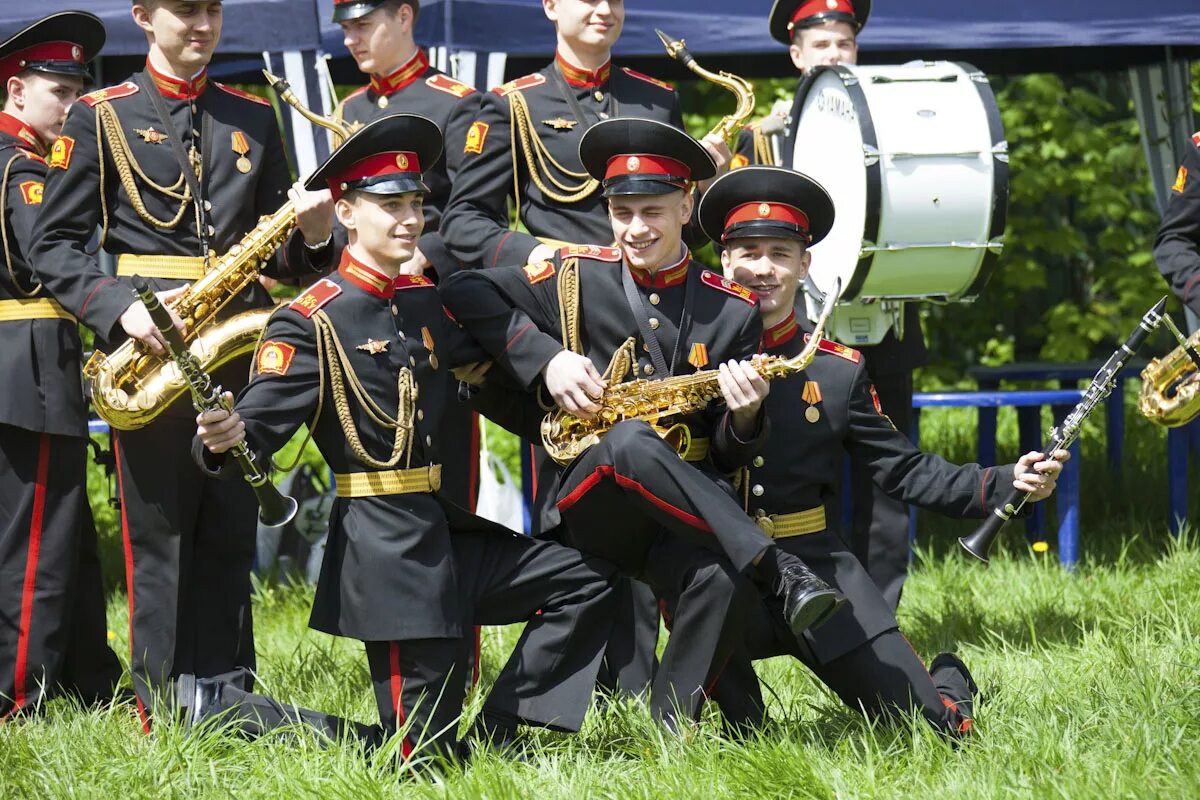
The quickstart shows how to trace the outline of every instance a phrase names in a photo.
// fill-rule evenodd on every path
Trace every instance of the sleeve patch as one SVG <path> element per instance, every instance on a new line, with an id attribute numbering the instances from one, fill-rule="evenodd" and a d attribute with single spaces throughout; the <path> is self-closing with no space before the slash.
<path id="1" fill-rule="evenodd" d="M 1180 165 L 1175 182 L 1171 188 L 1172 191 L 1178 193 L 1183 193 L 1186 187 L 1188 175 L 1188 169 L 1184 166 Z"/>
<path id="2" fill-rule="evenodd" d="M 552 261 L 545 260 L 537 263 L 526 264 L 523 269 L 531 285 L 534 285 L 549 279 L 554 276 L 556 269 Z"/>
<path id="3" fill-rule="evenodd" d="M 55 141 L 51 149 L 49 157 L 47 162 L 49 167 L 68 170 L 75 142 L 74 138 L 67 136 L 60 136 Z"/>
<path id="4" fill-rule="evenodd" d="M 560 249 L 561 258 L 581 257 L 610 262 L 618 262 L 622 260 L 622 253 L 620 249 L 615 247 L 604 247 L 596 245 L 570 245 Z"/>
<path id="5" fill-rule="evenodd" d="M 256 370 L 258 374 L 264 374 L 286 375 L 295 354 L 295 347 L 285 342 L 273 341 L 266 341 L 260 347 L 256 361 Z"/>
<path id="6" fill-rule="evenodd" d="M 834 355 L 856 364 L 860 362 L 862 357 L 860 352 L 854 349 L 828 339 L 823 338 L 818 346 L 818 351 Z M 804 339 L 806 343 L 811 340 L 811 334 L 806 333 Z"/>
<path id="7" fill-rule="evenodd" d="M 502 97 L 514 91 L 529 89 L 546 83 L 546 77 L 540 73 L 534 73 L 516 79 L 494 88 L 492 91 Z"/>
<path id="8" fill-rule="evenodd" d="M 471 94 L 475 93 L 475 89 L 467 84 L 460 82 L 444 74 L 439 73 L 425 80 L 426 85 L 432 88 L 452 95 L 459 98 L 465 97 Z"/>
<path id="9" fill-rule="evenodd" d="M 88 106 L 93 107 L 102 102 L 128 97 L 138 93 L 140 87 L 132 81 L 128 81 L 119 85 L 98 90 L 82 96 L 80 100 Z"/>
<path id="10" fill-rule="evenodd" d="M 622 66 L 623 72 L 630 76 L 652 84 L 672 93 L 675 90 L 673 85 L 642 73 Z"/>
<path id="11" fill-rule="evenodd" d="M 328 279 L 322 279 L 316 283 L 292 302 L 289 307 L 306 318 L 310 319 L 314 313 L 342 293 L 342 288 Z"/>
<path id="12" fill-rule="evenodd" d="M 738 153 L 734 156 L 730 163 L 730 169 L 732 170 L 744 167 L 749 164 L 749 159 L 743 154 Z"/>
<path id="13" fill-rule="evenodd" d="M 26 205 L 38 205 L 42 204 L 44 184 L 42 181 L 31 180 L 22 182 L 19 186 L 22 197 Z"/>
<path id="14" fill-rule="evenodd" d="M 701 279 L 703 284 L 738 298 L 752 305 L 757 304 L 757 298 L 751 290 L 735 282 L 717 274 L 709 270 L 705 270 L 702 274 Z"/>
<path id="15" fill-rule="evenodd" d="M 270 107 L 271 103 L 266 99 L 257 95 L 253 94 L 219 82 L 214 81 L 215 85 L 224 91 L 237 97 Z"/>
<path id="16" fill-rule="evenodd" d="M 434 284 L 430 279 L 420 275 L 398 275 L 393 284 L 396 291 L 418 288 L 434 288 Z"/>
<path id="17" fill-rule="evenodd" d="M 489 128 L 489 124 L 479 121 L 475 121 L 471 126 L 466 137 L 464 149 L 463 153 L 469 153 L 482 154 Z"/>

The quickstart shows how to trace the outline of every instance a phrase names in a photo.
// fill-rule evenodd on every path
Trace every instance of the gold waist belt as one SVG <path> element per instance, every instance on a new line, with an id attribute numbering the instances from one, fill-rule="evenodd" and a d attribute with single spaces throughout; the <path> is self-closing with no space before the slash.
<path id="1" fill-rule="evenodd" d="M 367 497 L 413 493 L 429 493 L 441 489 L 441 464 L 435 464 L 430 466 L 411 469 L 340 474 L 335 474 L 337 497 Z"/>
<path id="2" fill-rule="evenodd" d="M 180 256 L 120 254 L 117 260 L 117 276 L 130 277 L 137 275 L 148 278 L 183 280 L 197 280 L 205 275 L 205 259 L 201 257 Z"/>
<path id="3" fill-rule="evenodd" d="M 826 529 L 826 517 L 824 505 L 807 510 L 793 513 L 776 515 L 764 515 L 756 517 L 755 521 L 770 538 L 779 539 L 821 532 Z"/>
<path id="4" fill-rule="evenodd" d="M 75 322 L 75 318 L 56 301 L 48 298 L 29 298 L 21 299 L 0 300 L 0 321 L 10 321 L 40 319 L 61 319 Z"/>
<path id="5" fill-rule="evenodd" d="M 687 462 L 697 462 L 702 461 L 707 457 L 709 450 L 709 438 L 697 437 L 690 440 L 685 450 L 680 453 L 680 457 Z"/>

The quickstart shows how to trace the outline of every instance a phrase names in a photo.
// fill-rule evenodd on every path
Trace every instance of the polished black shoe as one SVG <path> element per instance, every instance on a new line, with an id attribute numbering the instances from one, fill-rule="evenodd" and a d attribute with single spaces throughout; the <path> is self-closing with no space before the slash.
<path id="1" fill-rule="evenodd" d="M 930 664 L 928 670 L 940 692 L 944 688 L 951 690 L 958 696 L 962 696 L 964 687 L 969 698 L 971 709 L 983 702 L 983 698 L 971 673 L 963 661 L 953 653 L 944 652 L 937 655 Z"/>
<path id="2" fill-rule="evenodd" d="M 776 592 L 783 600 L 784 617 L 793 633 L 798 636 L 806 630 L 816 627 L 829 620 L 845 601 L 845 597 L 837 590 L 831 587 L 808 568 L 800 566 L 788 566 L 780 572 Z"/>
<path id="3" fill-rule="evenodd" d="M 174 679 L 175 705 L 181 721 L 186 728 L 192 728 L 200 724 L 206 717 L 211 709 L 215 707 L 219 697 L 219 685 L 215 682 L 197 678 L 190 674 L 183 674 Z"/>

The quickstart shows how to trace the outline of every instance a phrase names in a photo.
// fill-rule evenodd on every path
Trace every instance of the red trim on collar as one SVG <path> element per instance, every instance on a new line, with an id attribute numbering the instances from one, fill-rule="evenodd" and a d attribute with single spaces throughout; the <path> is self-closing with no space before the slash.
<path id="1" fill-rule="evenodd" d="M 208 81 L 207 67 L 203 68 L 191 81 L 185 81 L 158 71 L 147 59 L 146 69 L 161 94 L 168 98 L 180 100 L 192 100 L 201 96 L 207 87 Z"/>
<path id="2" fill-rule="evenodd" d="M 793 309 L 783 321 L 765 330 L 763 334 L 761 350 L 765 350 L 778 347 L 793 339 L 800 330 Z"/>
<path id="3" fill-rule="evenodd" d="M 690 267 L 690 253 L 686 249 L 681 259 L 673 265 L 662 267 L 652 273 L 626 264 L 635 282 L 640 286 L 648 288 L 668 288 L 681 285 L 685 280 Z"/>
<path id="4" fill-rule="evenodd" d="M 364 263 L 355 258 L 347 246 L 343 251 L 338 271 L 348 282 L 371 295 L 384 299 L 390 300 L 394 296 L 395 286 L 395 279 Z"/>
<path id="5" fill-rule="evenodd" d="M 556 52 L 555 60 L 568 84 L 573 88 L 588 89 L 594 89 L 608 82 L 611 72 L 611 60 L 605 62 L 599 70 L 592 71 L 578 67 L 567 62 L 560 53 Z"/>
<path id="6" fill-rule="evenodd" d="M 0 112 L 0 132 L 21 140 L 36 151 L 40 155 L 45 155 L 47 150 L 37 133 L 25 123 L 8 113 Z"/>
<path id="7" fill-rule="evenodd" d="M 418 47 L 416 54 L 411 59 L 394 71 L 385 76 L 371 74 L 370 87 L 375 94 L 382 96 L 390 95 L 407 87 L 424 74 L 429 69 L 429 61 L 424 51 Z"/>

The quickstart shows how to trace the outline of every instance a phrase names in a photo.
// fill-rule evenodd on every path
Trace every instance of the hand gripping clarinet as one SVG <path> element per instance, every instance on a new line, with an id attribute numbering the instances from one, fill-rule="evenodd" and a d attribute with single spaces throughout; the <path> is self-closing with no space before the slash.
<path id="1" fill-rule="evenodd" d="M 153 321 L 165 340 L 169 358 L 175 363 L 190 391 L 195 409 L 200 412 L 222 408 L 232 411 L 224 397 L 221 387 L 214 385 L 210 376 L 202 367 L 195 355 L 191 353 L 179 331 L 174 327 L 169 314 L 141 276 L 133 276 L 132 281 L 137 296 L 146 307 Z M 267 472 L 259 468 L 255 457 L 243 440 L 230 450 L 256 496 L 260 508 L 259 522 L 268 527 L 280 527 L 290 522 L 297 512 L 297 503 L 292 497 L 281 494 L 271 481 Z"/>
<path id="2" fill-rule="evenodd" d="M 1146 313 L 1124 344 L 1113 353 L 1091 381 L 1081 400 L 1059 426 L 1052 427 L 1048 433 L 1048 442 L 1042 451 L 1048 457 L 1056 451 L 1069 447 L 1078 437 L 1085 418 L 1110 395 L 1114 387 L 1117 376 L 1145 339 L 1162 321 L 1167 298 L 1163 297 L 1155 306 Z M 958 540 L 963 549 L 972 556 L 987 565 L 989 550 L 1007 521 L 1022 509 L 1031 494 L 1014 489 L 1000 506 L 971 534 Z"/>

